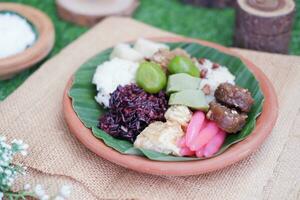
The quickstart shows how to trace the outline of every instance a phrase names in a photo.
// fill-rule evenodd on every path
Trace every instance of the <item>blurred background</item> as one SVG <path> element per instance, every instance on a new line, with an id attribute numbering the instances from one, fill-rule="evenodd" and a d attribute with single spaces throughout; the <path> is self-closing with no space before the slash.
<path id="1" fill-rule="evenodd" d="M 186 36 L 211 41 L 227 46 L 232 46 L 233 40 L 235 17 L 235 12 L 233 8 L 225 8 L 219 9 L 211 8 L 197 7 L 190 5 L 184 4 L 179 0 L 140 0 L 140 5 L 133 15 L 133 18 L 159 28 Z M 63 48 L 89 29 L 89 28 L 81 26 L 62 20 L 58 17 L 54 0 L 10 0 L 9 2 L 23 3 L 37 8 L 45 12 L 52 20 L 54 24 L 56 32 L 56 39 L 54 48 L 51 53 L 47 58 L 48 59 L 59 52 Z M 40 62 L 37 66 L 23 72 L 12 79 L 3 81 L 0 81 L 0 100 L 2 100 L 6 97 L 17 87 L 35 70 L 42 64 Z M 297 9 L 293 27 L 289 50 L 289 54 L 296 55 L 300 55 L 300 0 L 295 0 Z M 2 0 L 0 2 L 6 2 Z"/>

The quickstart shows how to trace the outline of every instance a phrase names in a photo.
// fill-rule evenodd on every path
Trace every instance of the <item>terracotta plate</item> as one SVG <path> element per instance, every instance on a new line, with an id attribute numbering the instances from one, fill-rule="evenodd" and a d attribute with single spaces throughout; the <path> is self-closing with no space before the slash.
<path id="1" fill-rule="evenodd" d="M 219 156 L 204 160 L 180 162 L 171 162 L 153 161 L 143 157 L 122 154 L 105 145 L 102 141 L 94 137 L 90 129 L 85 127 L 77 116 L 72 107 L 72 102 L 68 95 L 68 92 L 72 83 L 72 78 L 69 82 L 65 91 L 63 101 L 65 118 L 71 133 L 72 133 L 89 149 L 98 155 L 114 163 L 133 170 L 145 173 L 160 175 L 174 175 L 178 176 L 202 174 L 226 167 L 241 160 L 257 149 L 271 132 L 275 124 L 278 113 L 278 104 L 276 95 L 273 87 L 271 83 L 264 73 L 250 61 L 244 58 L 225 47 L 219 45 L 204 41 L 180 38 L 176 38 L 157 38 L 153 40 L 164 42 L 196 42 L 202 45 L 211 47 L 227 54 L 239 57 L 253 73 L 259 82 L 265 99 L 261 116 L 258 118 L 256 126 L 252 133 L 244 140 L 232 146 Z"/>
<path id="2" fill-rule="evenodd" d="M 32 46 L 28 48 L 24 51 L 15 55 L 0 59 L 0 79 L 6 79 L 23 70 L 32 66 L 46 57 L 51 50 L 54 44 L 55 36 L 54 28 L 52 23 L 48 16 L 42 12 L 34 8 L 20 4 L 14 3 L 0 3 L 0 12 L 3 11 L 14 12 L 27 19 L 36 29 L 38 33 L 37 41 Z"/>

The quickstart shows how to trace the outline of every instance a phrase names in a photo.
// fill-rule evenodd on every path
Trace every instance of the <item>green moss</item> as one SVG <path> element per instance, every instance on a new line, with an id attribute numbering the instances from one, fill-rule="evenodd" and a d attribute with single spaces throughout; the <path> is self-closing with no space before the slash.
<path id="1" fill-rule="evenodd" d="M 187 5 L 183 5 L 179 0 L 140 0 L 141 2 L 139 9 L 135 13 L 133 17 L 139 20 L 162 29 L 170 31 L 187 36 L 212 41 L 228 46 L 232 45 L 232 38 L 234 23 L 234 9 L 215 9 L 199 8 Z M 14 2 L 24 3 L 35 7 L 43 11 L 49 15 L 55 25 L 56 33 L 56 40 L 54 48 L 48 58 L 50 58 L 75 39 L 86 31 L 87 31 L 87 28 L 75 25 L 61 20 L 57 15 L 54 0 L 11 0 Z M 0 100 L 4 99 L 20 85 L 24 82 L 29 75 L 41 64 L 16 76 L 10 80 L 4 81 L 0 81 Z M 300 55 L 300 0 L 296 0 L 298 11 L 294 26 L 290 48 L 290 53 Z"/>
<path id="2" fill-rule="evenodd" d="M 172 0 L 142 0 L 141 5 L 134 15 L 135 18 L 144 22 L 163 29 L 183 35 L 191 37 L 203 39 L 216 42 L 225 45 L 232 45 L 232 38 L 234 22 L 234 9 L 211 9 L 189 6 L 191 5 L 183 5 L 180 1 Z"/>
<path id="3" fill-rule="evenodd" d="M 296 4 L 296 15 L 294 20 L 294 24 L 292 34 L 292 39 L 290 43 L 290 54 L 299 55 L 300 55 L 300 0 L 295 0 Z"/>

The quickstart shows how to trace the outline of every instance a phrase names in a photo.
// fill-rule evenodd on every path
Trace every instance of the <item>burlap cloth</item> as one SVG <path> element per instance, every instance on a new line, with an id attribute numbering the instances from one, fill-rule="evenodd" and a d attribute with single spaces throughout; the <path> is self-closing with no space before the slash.
<path id="1" fill-rule="evenodd" d="M 62 98 L 65 85 L 70 77 L 83 62 L 100 51 L 119 42 L 134 39 L 141 36 L 147 37 L 154 36 L 166 36 L 170 34 L 130 19 L 120 18 L 110 18 L 102 22 L 64 49 L 56 56 L 47 62 L 29 78 L 26 82 L 4 101 L 0 103 L 0 132 L 11 138 L 20 138 L 30 145 L 30 155 L 22 161 L 29 169 L 28 175 L 19 181 L 19 185 L 25 182 L 33 183 L 42 183 L 54 191 L 60 184 L 67 183 L 73 185 L 72 199 L 98 199 L 115 198 L 154 199 L 249 199 L 300 199 L 300 117 L 299 113 L 300 103 L 300 57 L 277 55 L 235 49 L 241 54 L 250 59 L 264 71 L 274 84 L 279 100 L 280 108 L 279 119 L 271 135 L 259 149 L 259 150 L 246 159 L 232 166 L 216 172 L 204 175 L 183 177 L 156 176 L 137 173 L 120 167 L 102 159 L 89 151 L 70 134 L 63 119 L 62 106 Z"/>

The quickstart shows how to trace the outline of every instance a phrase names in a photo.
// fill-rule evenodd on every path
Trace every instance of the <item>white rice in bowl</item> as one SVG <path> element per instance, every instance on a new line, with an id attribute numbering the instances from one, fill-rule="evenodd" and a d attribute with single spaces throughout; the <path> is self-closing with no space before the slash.
<path id="1" fill-rule="evenodd" d="M 97 88 L 98 93 L 96 97 L 95 98 L 98 103 L 105 106 L 105 107 L 109 107 L 109 104 L 110 94 L 115 91 L 118 86 L 124 86 L 131 83 L 135 83 L 135 77 L 139 64 L 135 62 L 122 59 L 118 58 L 113 58 L 112 60 L 105 62 L 97 67 L 96 71 L 93 77 L 93 84 L 95 84 Z"/>
<path id="2" fill-rule="evenodd" d="M 33 30 L 30 24 L 22 17 L 16 14 L 12 13 L 0 13 L 0 59 L 8 57 L 24 51 L 27 48 L 33 45 L 36 40 L 36 35 Z"/>

